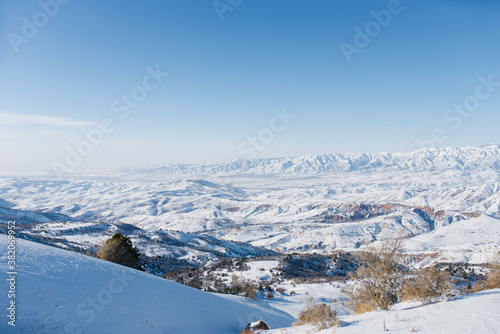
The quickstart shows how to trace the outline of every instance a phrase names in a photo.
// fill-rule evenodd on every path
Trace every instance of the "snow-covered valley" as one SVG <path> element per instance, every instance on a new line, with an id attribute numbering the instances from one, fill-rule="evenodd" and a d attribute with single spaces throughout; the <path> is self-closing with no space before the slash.
<path id="1" fill-rule="evenodd" d="M 61 179 L 52 175 L 22 176 L 4 176 L 0 178 L 0 225 L 6 234 L 8 221 L 15 221 L 18 238 L 17 254 L 19 290 L 19 321 L 21 332 L 54 333 L 58 332 L 85 333 L 109 332 L 136 333 L 238 333 L 250 322 L 264 320 L 277 333 L 303 333 L 316 331 L 308 326 L 290 327 L 310 297 L 335 309 L 344 326 L 334 328 L 338 333 L 379 332 L 385 328 L 396 333 L 416 331 L 435 333 L 449 332 L 494 333 L 497 326 L 498 290 L 458 297 L 457 293 L 449 302 L 426 306 L 405 302 L 388 311 L 354 315 L 345 302 L 346 274 L 356 266 L 350 254 L 404 230 L 404 248 L 411 267 L 418 268 L 436 264 L 469 264 L 455 276 L 457 290 L 476 280 L 472 268 L 482 269 L 500 251 L 500 147 L 493 145 L 479 148 L 425 150 L 404 154 L 334 155 L 287 159 L 273 159 L 187 166 L 166 166 L 93 173 L 76 172 Z M 41 244 L 94 255 L 99 246 L 117 232 L 127 235 L 142 254 L 146 273 Z M 244 293 L 232 291 L 235 277 L 256 290 L 255 299 L 245 298 Z M 7 238 L 0 235 L 1 254 L 6 254 Z M 124 282 L 122 289 L 111 290 L 111 282 Z M 442 319 L 437 326 L 427 321 L 430 316 Z M 177 284 L 172 280 L 193 286 L 203 291 Z M 466 319 L 467 312 L 475 312 L 474 319 Z M 1 323 L 0 331 L 7 331 L 6 323 Z M 463 322 L 455 322 L 459 313 Z"/>

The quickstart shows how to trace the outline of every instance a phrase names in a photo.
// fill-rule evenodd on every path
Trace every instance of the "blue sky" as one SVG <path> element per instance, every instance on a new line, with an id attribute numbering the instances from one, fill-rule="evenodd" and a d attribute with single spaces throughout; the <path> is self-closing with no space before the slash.
<path id="1" fill-rule="evenodd" d="M 55 160 L 71 168 L 89 169 L 182 162 L 199 162 L 251 157 L 292 156 L 339 152 L 411 151 L 419 148 L 418 142 L 426 140 L 436 146 L 474 146 L 500 142 L 500 86 L 478 88 L 485 96 L 464 116 L 448 109 L 465 101 L 473 102 L 481 77 L 487 81 L 500 82 L 500 3 L 496 1 L 375 1 L 265 1 L 261 0 L 181 1 L 70 1 L 61 5 L 56 0 L 28 1 L 5 0 L 0 8 L 0 170 L 51 169 Z M 169 73 L 121 120 L 115 108 L 123 105 L 122 95 L 140 91 L 149 68 Z M 102 120 L 111 120 L 113 130 L 98 136 L 89 153 L 70 166 L 66 160 L 71 151 L 87 148 L 83 131 L 94 133 Z M 356 28 L 372 35 L 368 46 L 358 47 L 348 63 L 340 45 L 345 43 L 355 47 Z M 286 110 L 293 118 L 277 130 L 269 129 L 277 110 Z M 376 22 L 373 13 L 386 13 L 390 13 L 390 21 L 384 26 Z M 36 34 L 26 28 L 26 21 L 37 29 Z M 256 147 L 249 138 L 258 138 Z"/>

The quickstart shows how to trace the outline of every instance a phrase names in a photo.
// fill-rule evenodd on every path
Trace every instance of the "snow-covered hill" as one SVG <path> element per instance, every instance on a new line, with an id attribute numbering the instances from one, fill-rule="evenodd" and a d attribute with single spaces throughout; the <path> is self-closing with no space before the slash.
<path id="1" fill-rule="evenodd" d="M 197 333 L 201 334 L 228 333 L 239 333 L 249 322 L 263 319 L 274 328 L 288 326 L 294 321 L 290 315 L 272 308 L 265 303 L 249 303 L 243 298 L 234 297 L 229 299 L 181 285 L 155 276 L 118 265 L 75 253 L 23 240 L 18 240 L 17 253 L 16 301 L 18 318 L 15 329 L 7 324 L 7 292 L 9 288 L 7 280 L 7 237 L 0 234 L 0 255 L 1 287 L 3 292 L 0 296 L 1 333 Z"/>

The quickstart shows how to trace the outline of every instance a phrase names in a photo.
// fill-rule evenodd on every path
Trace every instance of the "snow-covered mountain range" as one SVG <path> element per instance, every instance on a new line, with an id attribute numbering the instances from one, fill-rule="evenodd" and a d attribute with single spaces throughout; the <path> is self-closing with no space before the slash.
<path id="1" fill-rule="evenodd" d="M 308 174 L 328 172 L 375 171 L 385 170 L 396 171 L 434 171 L 452 169 L 460 170 L 465 172 L 475 170 L 485 170 L 492 169 L 500 172 L 500 145 L 488 145 L 480 147 L 425 149 L 407 153 L 354 153 L 314 155 L 295 158 L 265 158 L 249 160 L 240 159 L 227 162 L 200 164 L 173 164 L 143 168 L 132 168 L 123 170 L 129 174 L 162 174 L 166 175 L 187 174 L 207 175 L 222 174 L 240 175 L 245 174 L 264 174 L 268 175 L 285 174 Z"/>
<path id="2" fill-rule="evenodd" d="M 122 170 L 109 173 L 80 173 L 63 180 L 47 176 L 0 178 L 0 222 L 16 218 L 34 236 L 55 239 L 61 245 L 95 247 L 115 231 L 126 231 L 143 251 L 151 256 L 167 255 L 191 261 L 201 261 L 222 254 L 236 256 L 262 254 L 263 250 L 283 252 L 330 252 L 337 249 L 357 249 L 367 242 L 372 242 L 403 228 L 417 241 L 408 243 L 410 251 L 437 254 L 440 261 L 466 261 L 483 262 L 500 249 L 500 149 L 497 144 L 482 147 L 425 149 L 409 153 L 339 154 L 294 158 L 243 160 L 213 164 L 177 165 Z M 456 236 L 437 238 L 445 230 Z M 476 234 L 465 235 L 472 225 Z"/>

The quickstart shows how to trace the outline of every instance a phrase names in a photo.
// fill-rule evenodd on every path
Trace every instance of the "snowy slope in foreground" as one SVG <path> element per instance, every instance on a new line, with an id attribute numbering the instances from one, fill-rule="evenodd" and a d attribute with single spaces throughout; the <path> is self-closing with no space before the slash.
<path id="1" fill-rule="evenodd" d="M 342 327 L 334 329 L 330 328 L 322 331 L 317 334 L 328 334 L 391 333 L 406 333 L 465 334 L 489 334 L 500 333 L 500 288 L 462 296 L 453 301 L 443 302 L 426 306 L 417 307 L 413 304 L 406 303 L 395 305 L 403 308 L 387 311 L 370 312 L 365 314 L 344 316 L 339 318 L 346 324 Z M 299 334 L 306 333 L 308 329 L 302 326 L 300 327 L 288 328 L 269 331 L 268 334 Z M 386 330 L 384 332 L 384 318 Z"/>
<path id="2" fill-rule="evenodd" d="M 19 317 L 15 330 L 7 324 L 6 309 L 8 288 L 6 279 L 7 265 L 7 237 L 0 234 L 0 251 L 2 255 L 0 269 L 2 273 L 1 282 L 0 306 L 1 310 L 0 333 L 185 333 L 238 333 L 248 322 L 263 319 L 274 328 L 292 325 L 293 318 L 285 313 L 262 305 L 249 305 L 225 298 L 181 285 L 152 275 L 100 260 L 63 250 L 23 240 L 18 240 L 17 269 L 18 273 L 16 302 L 18 306 L 17 313 Z"/>

